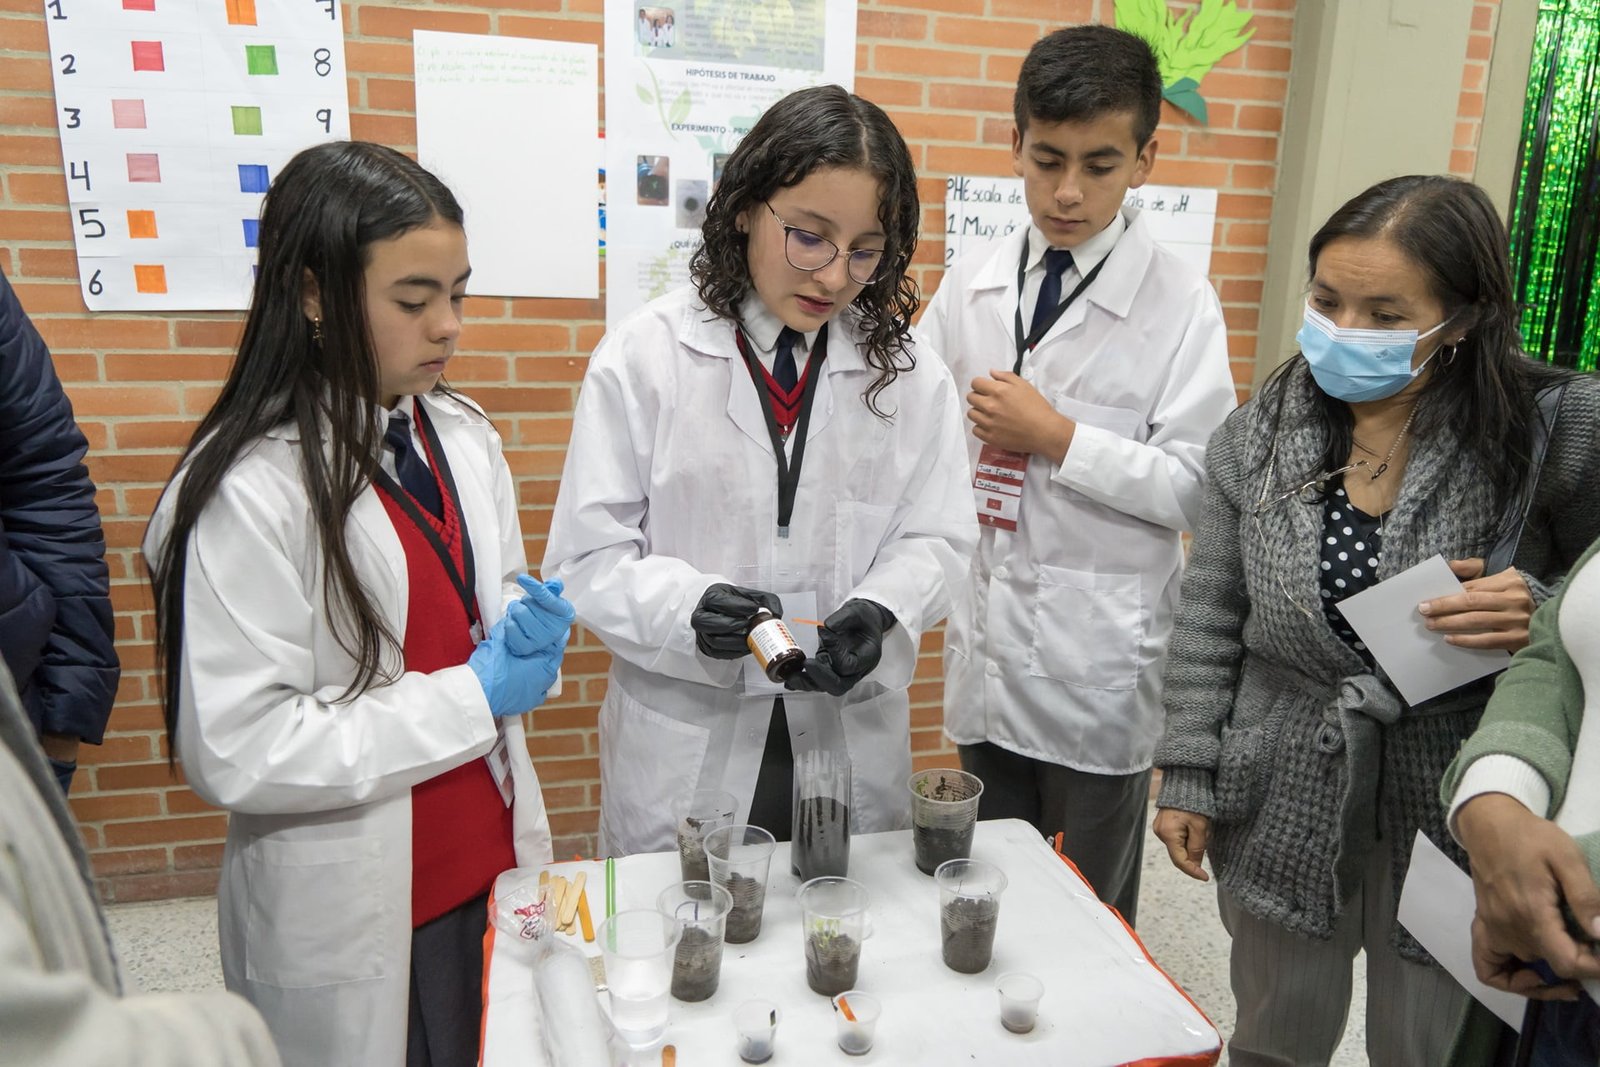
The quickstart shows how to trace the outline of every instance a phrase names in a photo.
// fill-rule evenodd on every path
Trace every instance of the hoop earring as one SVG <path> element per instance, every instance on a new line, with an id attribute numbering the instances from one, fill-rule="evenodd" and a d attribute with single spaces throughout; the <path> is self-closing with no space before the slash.
<path id="1" fill-rule="evenodd" d="M 1448 346 L 1448 352 L 1440 358 L 1442 366 L 1447 367 L 1453 364 L 1457 355 L 1458 349 L 1458 345 L 1452 344 Z"/>
<path id="2" fill-rule="evenodd" d="M 320 317 L 314 317 L 312 321 L 313 327 L 313 342 L 320 348 L 323 340 L 321 328 L 321 322 Z"/>

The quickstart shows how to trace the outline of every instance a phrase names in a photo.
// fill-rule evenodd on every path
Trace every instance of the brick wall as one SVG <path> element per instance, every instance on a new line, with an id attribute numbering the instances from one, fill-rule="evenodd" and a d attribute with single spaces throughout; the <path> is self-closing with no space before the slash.
<path id="1" fill-rule="evenodd" d="M 1477 159 L 1477 152 L 1485 108 L 1485 101 L 1494 42 L 1494 34 L 1502 0 L 1477 0 L 1473 7 L 1471 27 L 1458 107 L 1458 113 L 1450 161 L 1450 174 L 1469 179 L 1473 177 Z"/>
<path id="2" fill-rule="evenodd" d="M 224 377 L 241 319 L 237 314 L 89 315 L 80 301 L 56 128 L 41 0 L 0 0 L 0 261 L 50 346 L 91 445 L 90 463 L 105 524 L 124 677 L 106 745 L 86 749 L 72 798 L 107 899 L 121 901 L 206 892 L 214 885 L 225 818 L 168 773 L 153 673 L 151 601 L 135 546 L 179 450 Z M 924 239 L 913 268 L 930 295 L 939 280 L 944 176 L 954 173 L 1008 174 L 1011 89 L 1024 52 L 1043 31 L 1068 23 L 1113 20 L 1110 0 L 864 0 L 859 15 L 858 91 L 886 107 L 906 134 L 923 175 Z M 1236 382 L 1250 383 L 1290 55 L 1293 0 L 1240 0 L 1255 16 L 1256 36 L 1246 48 L 1226 58 L 1202 84 L 1213 124 L 1206 129 L 1169 110 L 1160 129 L 1156 181 L 1220 188 L 1212 272 L 1226 310 Z M 603 333 L 600 301 L 474 298 L 452 378 L 495 416 L 516 478 L 530 560 L 541 558 L 584 358 Z M 601 0 L 454 0 L 419 7 L 356 2 L 344 8 L 353 135 L 410 150 L 415 144 L 410 33 L 418 28 L 601 42 Z M 567 654 L 567 695 L 536 713 L 530 745 L 541 776 L 560 855 L 591 851 L 598 793 L 596 709 L 604 690 L 607 655 L 592 635 L 581 634 Z M 920 766 L 954 758 L 940 735 L 938 634 L 930 636 L 913 691 L 913 743 Z M 1464 81 L 1463 108 L 1484 83 L 1479 33 Z M 1480 23 L 1492 23 L 1494 3 L 1479 3 Z"/>

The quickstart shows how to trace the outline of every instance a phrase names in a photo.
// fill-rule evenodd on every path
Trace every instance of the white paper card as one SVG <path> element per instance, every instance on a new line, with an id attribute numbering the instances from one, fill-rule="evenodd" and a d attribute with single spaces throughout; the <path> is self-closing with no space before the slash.
<path id="1" fill-rule="evenodd" d="M 598 49 L 590 44 L 418 30 L 414 38 L 418 159 L 448 184 L 464 208 L 473 270 L 468 293 L 486 296 L 588 298 L 598 297 L 597 220 L 593 210 L 599 160 L 596 156 Z"/>
<path id="2" fill-rule="evenodd" d="M 1408 704 L 1414 705 L 1507 667 L 1511 655 L 1507 651 L 1462 648 L 1445 642 L 1443 635 L 1429 631 L 1417 609 L 1420 602 L 1462 593 L 1462 586 L 1442 556 L 1437 555 L 1336 604 Z"/>
<path id="3" fill-rule="evenodd" d="M 808 657 L 815 656 L 818 650 L 819 635 L 817 626 L 795 622 L 796 619 L 817 619 L 817 592 L 813 591 L 778 593 L 783 607 L 783 618 L 799 646 L 805 651 Z M 783 695 L 787 692 L 782 684 L 771 682 L 752 655 L 744 660 L 743 675 L 746 695 Z"/>
<path id="4" fill-rule="evenodd" d="M 1514 1029 L 1520 1028 L 1527 999 L 1490 987 L 1477 979 L 1471 959 L 1471 925 L 1475 910 L 1475 897 L 1470 877 L 1459 869 L 1435 844 L 1419 831 L 1413 845 L 1409 869 L 1398 909 L 1398 920 L 1465 990 Z"/>

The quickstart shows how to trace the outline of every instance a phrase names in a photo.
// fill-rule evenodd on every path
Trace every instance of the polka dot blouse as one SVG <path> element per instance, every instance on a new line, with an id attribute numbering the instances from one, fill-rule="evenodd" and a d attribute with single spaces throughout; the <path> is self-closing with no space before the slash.
<path id="1" fill-rule="evenodd" d="M 1382 518 L 1369 515 L 1350 504 L 1341 483 L 1331 489 L 1325 499 L 1319 582 L 1323 613 L 1336 634 L 1371 665 L 1373 657 L 1334 605 L 1338 602 L 1375 584 L 1381 549 L 1381 532 Z"/>

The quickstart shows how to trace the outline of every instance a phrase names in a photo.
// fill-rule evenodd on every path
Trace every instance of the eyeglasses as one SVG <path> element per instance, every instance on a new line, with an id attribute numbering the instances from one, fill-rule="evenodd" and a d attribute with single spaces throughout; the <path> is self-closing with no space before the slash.
<path id="1" fill-rule="evenodd" d="M 1278 504 L 1291 499 L 1297 499 L 1303 503 L 1310 503 L 1323 493 L 1328 483 L 1346 474 L 1371 466 L 1363 460 L 1323 473 L 1299 485 L 1289 488 L 1284 488 L 1274 493 L 1263 487 L 1263 494 L 1254 507 L 1254 514 L 1258 517 Z"/>
<path id="2" fill-rule="evenodd" d="M 839 255 L 840 249 L 835 243 L 813 232 L 786 224 L 768 202 L 762 201 L 785 232 L 785 257 L 790 266 L 798 270 L 816 272 L 828 266 Z M 861 285 L 870 284 L 879 273 L 884 265 L 886 249 L 857 249 L 847 255 L 847 272 L 851 280 Z"/>

